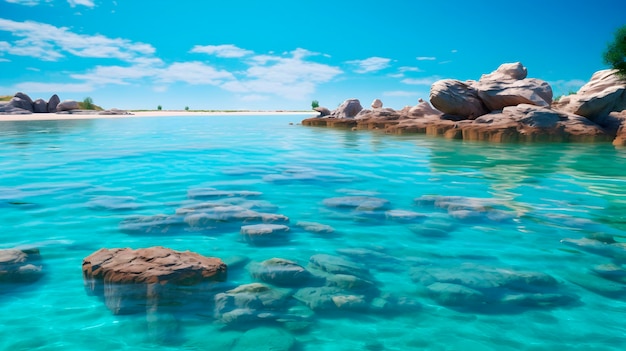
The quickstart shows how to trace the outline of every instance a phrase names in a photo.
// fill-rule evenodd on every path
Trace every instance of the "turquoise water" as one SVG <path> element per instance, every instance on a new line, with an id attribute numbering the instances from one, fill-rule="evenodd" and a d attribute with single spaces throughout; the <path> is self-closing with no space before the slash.
<path id="1" fill-rule="evenodd" d="M 367 132 L 297 126 L 301 116 L 220 116 L 0 123 L 0 248 L 39 247 L 45 274 L 36 283 L 2 289 L 0 296 L 0 350 L 226 350 L 261 349 L 326 350 L 553 350 L 559 348 L 581 350 L 623 350 L 626 343 L 626 249 L 620 243 L 626 240 L 626 150 L 617 150 L 608 144 L 491 144 L 460 142 L 418 135 L 400 137 Z M 308 268 L 310 257 L 324 253 L 348 261 L 363 269 L 376 291 L 365 299 L 372 306 L 383 297 L 396 307 L 381 311 L 371 308 L 309 310 L 294 296 L 298 290 L 281 288 L 289 305 L 307 318 L 296 327 L 278 320 L 228 324 L 216 317 L 210 300 L 203 309 L 152 314 L 114 315 L 98 297 L 85 293 L 81 270 L 82 259 L 101 248 L 157 246 L 196 252 L 237 263 L 229 269 L 228 287 L 255 282 L 248 270 L 256 263 L 276 257 L 290 260 Z M 174 215 L 178 209 L 208 200 L 189 199 L 188 195 L 209 188 L 227 192 L 243 190 L 262 193 L 254 197 L 233 196 L 210 200 L 234 203 L 289 217 L 289 240 L 259 247 L 241 240 L 238 225 L 227 226 L 218 231 L 181 229 L 144 233 L 124 227 L 135 216 Z M 334 207 L 330 199 L 347 197 L 355 201 L 389 201 L 379 208 Z M 476 295 L 450 296 L 432 291 L 443 283 L 483 292 L 477 304 Z M 333 227 L 333 233 L 308 232 L 296 224 L 307 221 Z M 502 272 L 520 272 L 526 280 L 502 287 Z"/>

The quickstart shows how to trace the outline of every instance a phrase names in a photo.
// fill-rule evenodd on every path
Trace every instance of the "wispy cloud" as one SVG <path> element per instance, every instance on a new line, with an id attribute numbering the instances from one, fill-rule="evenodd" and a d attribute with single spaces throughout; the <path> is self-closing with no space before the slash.
<path id="1" fill-rule="evenodd" d="M 401 80 L 401 84 L 402 83 L 410 85 L 425 85 L 429 86 L 433 84 L 436 81 L 441 79 L 437 76 L 430 76 L 432 77 L 416 78 L 408 78 Z"/>
<path id="2" fill-rule="evenodd" d="M 362 60 L 354 60 L 345 62 L 348 64 L 358 66 L 355 70 L 356 73 L 367 73 L 379 71 L 384 69 L 390 66 L 391 59 L 387 58 L 377 57 L 372 57 Z"/>
<path id="3" fill-rule="evenodd" d="M 253 54 L 253 51 L 243 49 L 231 44 L 225 45 L 208 45 L 204 46 L 198 45 L 194 46 L 190 51 L 192 53 L 203 53 L 219 57 L 228 58 L 238 58 Z"/>
<path id="4" fill-rule="evenodd" d="M 267 55 L 259 55 L 252 58 L 249 63 L 250 67 L 235 80 L 224 83 L 221 87 L 228 91 L 249 94 L 271 94 L 290 99 L 299 99 L 309 96 L 314 92 L 317 85 L 328 82 L 343 72 L 336 67 L 307 60 L 307 57 L 319 55 L 304 49 L 298 48 L 290 53 L 291 57 Z"/>
<path id="5" fill-rule="evenodd" d="M 201 62 L 182 62 L 178 63 L 174 63 L 162 70 L 159 70 L 156 79 L 167 83 L 178 82 L 183 82 L 194 85 L 219 85 L 225 81 L 234 79 L 234 76 L 229 72 L 217 69 Z"/>
<path id="6" fill-rule="evenodd" d="M 77 34 L 64 27 L 56 27 L 48 24 L 30 21 L 20 22 L 0 18 L 0 31 L 10 32 L 15 37 L 22 38 L 11 42 L 4 42 L 0 47 L 0 53 L 4 52 L 13 55 L 34 57 L 46 61 L 56 61 L 68 54 L 80 57 L 99 58 L 112 58 L 129 61 L 141 56 L 154 54 L 156 50 L 151 45 L 119 38 L 110 38 L 100 35 L 89 35 Z"/>
<path id="7" fill-rule="evenodd" d="M 436 57 L 430 56 L 419 56 L 415 58 L 419 61 L 431 61 L 436 60 Z"/>
<path id="8" fill-rule="evenodd" d="M 6 2 L 11 3 L 28 6 L 36 6 L 42 3 L 49 3 L 53 0 L 5 0 Z M 66 0 L 71 7 L 75 7 L 79 5 L 94 8 L 95 4 L 93 0 Z"/>

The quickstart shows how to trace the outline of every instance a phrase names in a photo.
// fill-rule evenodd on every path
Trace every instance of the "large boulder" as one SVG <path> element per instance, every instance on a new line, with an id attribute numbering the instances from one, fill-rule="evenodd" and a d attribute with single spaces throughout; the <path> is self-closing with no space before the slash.
<path id="1" fill-rule="evenodd" d="M 14 97 L 10 100 L 9 105 L 16 108 L 25 110 L 30 112 L 34 112 L 33 105 L 33 100 L 26 94 L 19 92 L 17 93 L 16 93 Z"/>
<path id="2" fill-rule="evenodd" d="M 354 118 L 363 108 L 360 103 L 359 99 L 348 99 L 343 102 L 338 108 L 331 113 L 331 117 L 338 118 Z"/>
<path id="3" fill-rule="evenodd" d="M 626 80 L 619 77 L 616 70 L 602 70 L 593 74 L 589 82 L 581 87 L 577 93 L 569 96 L 564 96 L 559 103 L 559 108 L 565 111 L 586 117 L 594 121 L 606 116 L 611 112 L 616 111 L 621 111 L 626 109 Z"/>
<path id="4" fill-rule="evenodd" d="M 383 102 L 379 99 L 375 99 L 371 104 L 371 108 L 374 109 L 378 109 L 383 107 Z"/>
<path id="5" fill-rule="evenodd" d="M 4 249 L 0 251 L 0 284 L 5 283 L 19 283 L 32 282 L 37 280 L 41 277 L 42 269 L 41 260 L 39 250 L 35 249 L 26 249 L 22 250 L 18 249 Z"/>
<path id="6" fill-rule="evenodd" d="M 75 110 L 80 109 L 79 103 L 73 100 L 65 100 L 61 102 L 56 106 L 56 111 L 58 112 Z"/>
<path id="7" fill-rule="evenodd" d="M 471 85 L 457 80 L 447 79 L 435 82 L 431 87 L 430 94 L 430 102 L 435 108 L 443 113 L 463 117 L 469 119 L 474 119 L 489 112 L 489 111 L 479 97 L 477 91 Z"/>
<path id="8" fill-rule="evenodd" d="M 550 85 L 546 82 L 538 79 L 530 78 L 508 81 L 482 80 L 473 84 L 480 98 L 488 109 L 492 111 L 500 110 L 508 106 L 515 106 L 521 104 L 531 104 L 544 107 L 550 107 L 553 95 Z"/>
<path id="9" fill-rule="evenodd" d="M 290 287 L 301 286 L 307 283 L 312 279 L 312 274 L 303 267 L 293 261 L 280 258 L 274 258 L 258 263 L 252 264 L 250 268 L 251 275 L 256 279 L 278 286 Z"/>
<path id="10" fill-rule="evenodd" d="M 209 290 L 210 285 L 227 280 L 227 265 L 218 258 L 206 257 L 190 251 L 181 252 L 162 247 L 151 247 L 134 250 L 129 248 L 101 249 L 88 256 L 83 260 L 82 267 L 84 282 L 88 292 L 103 297 L 108 308 L 115 314 L 124 314 L 158 310 L 159 305 L 168 305 L 184 303 L 193 287 L 197 288 L 192 292 L 199 292 L 203 290 Z"/>
<path id="11" fill-rule="evenodd" d="M 45 100 L 41 99 L 38 99 L 34 101 L 33 106 L 33 112 L 36 113 L 47 113 L 47 103 Z"/>
<path id="12" fill-rule="evenodd" d="M 47 108 L 47 109 L 49 113 L 53 113 L 57 112 L 57 107 L 60 102 L 60 99 L 57 94 L 53 94 L 48 101 Z"/>

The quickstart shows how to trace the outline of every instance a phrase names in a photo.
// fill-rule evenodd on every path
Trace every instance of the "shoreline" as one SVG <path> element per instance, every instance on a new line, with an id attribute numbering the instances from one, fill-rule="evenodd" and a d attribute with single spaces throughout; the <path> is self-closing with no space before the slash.
<path id="1" fill-rule="evenodd" d="M 194 117 L 211 116 L 252 116 L 287 115 L 316 116 L 318 113 L 314 111 L 309 112 L 295 111 L 291 112 L 287 111 L 235 111 L 231 112 L 207 111 L 191 111 L 175 110 L 173 111 L 141 111 L 133 112 L 129 111 L 129 114 L 112 115 L 86 114 L 79 114 L 37 113 L 22 115 L 13 115 L 9 114 L 5 115 L 0 114 L 0 122 L 11 121 L 35 121 L 58 120 L 102 119 L 115 119 L 134 118 L 157 117 L 177 117 L 190 116 Z"/>

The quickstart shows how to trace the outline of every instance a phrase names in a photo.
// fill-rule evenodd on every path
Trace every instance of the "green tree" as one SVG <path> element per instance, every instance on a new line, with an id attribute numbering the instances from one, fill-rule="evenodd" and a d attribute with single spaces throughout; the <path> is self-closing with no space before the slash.
<path id="1" fill-rule="evenodd" d="M 91 97 L 87 97 L 83 99 L 83 104 L 82 108 L 88 110 L 94 110 L 95 108 L 94 103 L 93 105 L 93 100 Z"/>
<path id="2" fill-rule="evenodd" d="M 189 111 L 189 107 L 187 106 L 185 106 L 185 109 L 184 107 L 185 111 Z"/>
<path id="3" fill-rule="evenodd" d="M 311 104 L 313 110 L 314 109 L 316 108 L 319 107 L 319 102 L 317 100 L 313 100 Z"/>
<path id="4" fill-rule="evenodd" d="M 615 37 L 613 42 L 609 44 L 606 50 L 603 55 L 603 59 L 605 64 L 610 65 L 614 69 L 618 70 L 618 74 L 621 78 L 626 79 L 626 26 L 621 26 L 615 33 Z"/>
<path id="5" fill-rule="evenodd" d="M 158 111 L 161 111 L 162 110 L 162 106 L 160 105 L 158 105 L 157 108 Z"/>

